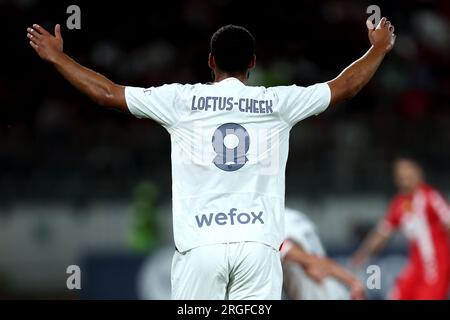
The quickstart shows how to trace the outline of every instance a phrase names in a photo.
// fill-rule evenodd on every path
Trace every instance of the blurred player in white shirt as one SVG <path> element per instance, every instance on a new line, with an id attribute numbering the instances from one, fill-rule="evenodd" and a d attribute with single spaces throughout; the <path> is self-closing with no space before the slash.
<path id="1" fill-rule="evenodd" d="M 286 239 L 281 249 L 284 281 L 283 282 L 283 288 L 288 298 L 294 300 L 333 300 L 364 299 L 365 295 L 364 287 L 358 279 L 348 271 L 342 267 L 336 262 L 326 257 L 326 253 L 317 233 L 315 226 L 304 214 L 296 210 L 286 208 L 285 213 L 285 229 Z"/>
<path id="2" fill-rule="evenodd" d="M 60 25 L 55 26 L 55 37 L 37 24 L 27 30 L 30 44 L 41 58 L 51 63 L 72 85 L 104 107 L 115 108 L 140 118 L 150 118 L 161 124 L 170 133 L 172 150 L 173 212 L 174 235 L 176 248 L 172 266 L 172 298 L 177 299 L 281 299 L 282 276 L 279 248 L 284 239 L 284 194 L 285 170 L 289 145 L 289 132 L 296 123 L 312 115 L 321 113 L 329 106 L 354 96 L 371 78 L 394 43 L 393 26 L 384 17 L 376 28 L 368 24 L 371 47 L 364 55 L 331 81 L 310 86 L 254 87 L 246 85 L 250 71 L 256 62 L 254 38 L 246 28 L 230 25 L 221 28 L 211 37 L 209 63 L 215 77 L 212 84 L 172 84 L 149 88 L 129 87 L 118 85 L 101 75 L 78 64 L 63 52 Z"/>

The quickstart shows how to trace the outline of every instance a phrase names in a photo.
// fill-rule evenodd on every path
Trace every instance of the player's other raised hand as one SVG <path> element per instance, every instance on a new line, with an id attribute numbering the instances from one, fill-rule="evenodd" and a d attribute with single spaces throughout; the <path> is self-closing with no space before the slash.
<path id="1" fill-rule="evenodd" d="M 27 28 L 27 36 L 30 40 L 30 44 L 36 52 L 42 59 L 50 62 L 54 62 L 57 57 L 63 52 L 63 40 L 61 34 L 61 28 L 59 24 L 56 25 L 54 31 L 55 35 L 53 35 L 46 30 L 42 27 L 34 23 L 32 27 Z"/>
<path id="2" fill-rule="evenodd" d="M 391 22 L 386 19 L 388 18 L 383 17 L 375 28 L 374 24 L 369 20 L 365 21 L 368 29 L 368 35 L 370 42 L 375 48 L 380 50 L 385 53 L 389 52 L 393 47 L 395 42 L 396 36 L 394 33 L 395 29 Z"/>

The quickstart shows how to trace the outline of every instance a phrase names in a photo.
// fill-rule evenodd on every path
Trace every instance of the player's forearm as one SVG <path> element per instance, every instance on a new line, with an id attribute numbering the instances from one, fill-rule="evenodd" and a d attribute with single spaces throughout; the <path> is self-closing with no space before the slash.
<path id="1" fill-rule="evenodd" d="M 300 247 L 296 245 L 293 245 L 285 255 L 284 259 L 290 261 L 294 262 L 303 267 L 307 267 L 315 262 L 316 260 L 314 256 L 306 252 Z"/>
<path id="2" fill-rule="evenodd" d="M 107 107 L 120 107 L 117 102 L 119 99 L 117 90 L 118 91 L 121 87 L 124 91 L 123 87 L 117 85 L 102 75 L 77 63 L 67 55 L 61 52 L 52 62 L 55 67 L 62 76 L 71 83 L 74 87 L 100 105 Z"/>
<path id="3" fill-rule="evenodd" d="M 362 57 L 353 63 L 342 72 L 342 76 L 345 80 L 348 85 L 350 92 L 352 96 L 356 95 L 369 81 L 373 76 L 383 60 L 386 54 L 383 50 L 377 50 L 373 45 Z"/>
<path id="4" fill-rule="evenodd" d="M 369 258 L 373 255 L 379 252 L 386 244 L 389 238 L 389 234 L 385 234 L 381 233 L 377 230 L 374 230 L 362 244 L 358 250 L 356 254 L 359 258 L 363 260 L 367 260 Z"/>
<path id="5" fill-rule="evenodd" d="M 353 97 L 364 87 L 373 76 L 387 53 L 393 48 L 395 41 L 394 26 L 386 18 L 382 18 L 375 29 L 371 21 L 367 21 L 368 35 L 371 45 L 370 49 L 359 59 L 346 68 L 338 77 L 328 82 L 331 93 L 331 105 Z"/>
<path id="6" fill-rule="evenodd" d="M 128 111 L 125 99 L 124 87 L 115 84 L 105 77 L 89 69 L 84 67 L 77 63 L 63 52 L 63 42 L 60 25 L 58 23 L 55 27 L 54 36 L 44 28 L 37 24 L 33 24 L 33 27 L 27 28 L 27 36 L 30 40 L 30 44 L 40 58 L 53 64 L 56 68 L 73 86 L 99 104 L 106 107 L 114 107 L 124 111 Z"/>
<path id="7" fill-rule="evenodd" d="M 352 287 L 358 280 L 352 274 L 332 260 L 328 259 L 325 258 L 324 260 L 327 265 L 327 267 L 328 275 L 336 279 L 344 284 L 349 287 Z"/>
<path id="8" fill-rule="evenodd" d="M 331 90 L 336 96 L 332 97 L 333 102 L 339 102 L 350 98 L 356 95 L 369 81 L 373 76 L 383 60 L 387 52 L 372 46 L 365 54 L 342 71 L 339 76 L 329 82 L 330 87 L 333 86 L 335 90 Z"/>

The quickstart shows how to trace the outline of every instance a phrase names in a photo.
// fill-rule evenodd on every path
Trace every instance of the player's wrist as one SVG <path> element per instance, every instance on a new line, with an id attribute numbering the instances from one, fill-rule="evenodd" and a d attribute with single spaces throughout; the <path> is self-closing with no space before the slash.
<path id="1" fill-rule="evenodd" d="M 350 289 L 359 289 L 361 287 L 361 283 L 360 283 L 359 279 L 355 278 L 357 277 L 352 276 L 349 280 L 348 285 Z"/>
<path id="2" fill-rule="evenodd" d="M 369 52 L 370 52 L 378 56 L 383 57 L 388 53 L 388 51 L 385 46 L 376 44 L 372 44 L 370 48 L 369 47 Z"/>
<path id="3" fill-rule="evenodd" d="M 53 54 L 53 55 L 49 57 L 48 61 L 54 65 L 57 66 L 63 64 L 66 57 L 65 53 L 63 51 L 59 51 Z"/>

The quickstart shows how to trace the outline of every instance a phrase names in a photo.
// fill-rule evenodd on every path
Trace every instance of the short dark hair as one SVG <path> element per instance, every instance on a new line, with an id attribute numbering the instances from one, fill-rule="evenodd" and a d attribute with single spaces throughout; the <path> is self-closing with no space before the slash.
<path id="1" fill-rule="evenodd" d="M 253 36 L 246 28 L 230 24 L 222 27 L 213 34 L 210 41 L 210 53 L 214 56 L 217 67 L 222 71 L 229 73 L 238 73 L 246 71 L 255 53 L 255 40 Z"/>

